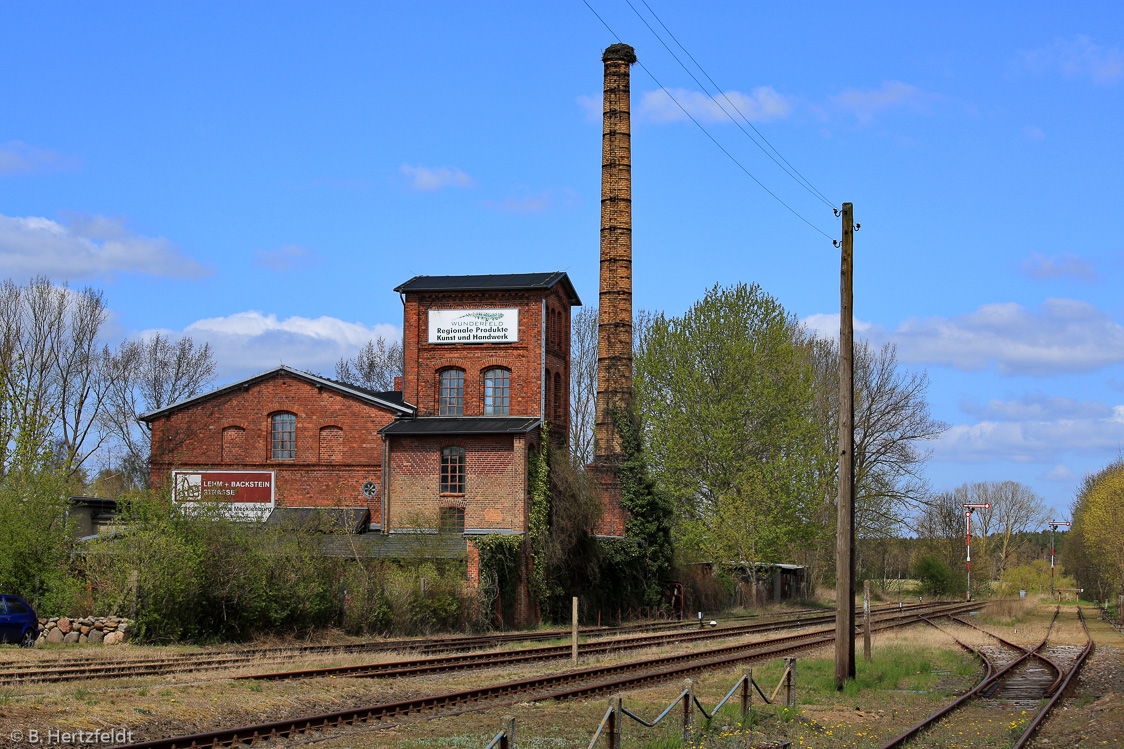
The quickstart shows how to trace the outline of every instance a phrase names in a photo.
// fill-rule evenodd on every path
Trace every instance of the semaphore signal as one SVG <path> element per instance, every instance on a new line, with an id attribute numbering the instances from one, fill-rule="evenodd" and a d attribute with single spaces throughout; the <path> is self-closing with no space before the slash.
<path id="1" fill-rule="evenodd" d="M 965 503 L 961 505 L 965 509 L 966 527 L 967 555 L 967 589 L 966 600 L 971 602 L 970 567 L 970 551 L 971 529 L 971 520 L 972 512 L 977 509 L 990 509 L 990 503 L 976 504 L 978 503 Z"/>

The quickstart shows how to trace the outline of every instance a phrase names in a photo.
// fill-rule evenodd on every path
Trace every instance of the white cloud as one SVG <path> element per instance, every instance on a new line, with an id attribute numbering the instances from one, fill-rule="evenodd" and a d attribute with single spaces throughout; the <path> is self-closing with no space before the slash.
<path id="1" fill-rule="evenodd" d="M 942 96 L 921 90 L 914 86 L 898 81 L 885 81 L 879 89 L 847 89 L 831 98 L 832 103 L 841 109 L 851 113 L 862 123 L 870 123 L 876 113 L 893 108 L 907 108 L 913 111 L 923 111 L 932 104 L 944 100 Z"/>
<path id="2" fill-rule="evenodd" d="M 400 172 L 407 177 L 411 188 L 420 191 L 432 191 L 447 187 L 472 187 L 475 181 L 459 168 L 451 167 L 428 167 L 403 164 L 400 168 Z"/>
<path id="3" fill-rule="evenodd" d="M 579 95 L 575 100 L 583 112 L 584 119 L 588 122 L 595 123 L 600 123 L 603 115 L 603 95 L 599 94 L 595 96 Z"/>
<path id="4" fill-rule="evenodd" d="M 143 339 L 155 333 L 190 336 L 198 343 L 209 343 L 214 351 L 219 370 L 217 381 L 230 382 L 283 364 L 331 377 L 334 373 L 335 363 L 341 358 L 353 356 L 365 342 L 381 336 L 390 341 L 401 340 L 401 328 L 391 324 L 367 325 L 331 317 L 308 318 L 295 316 L 280 320 L 276 315 L 250 310 L 225 316 L 198 320 L 185 327 L 182 331 L 154 330 L 143 331 L 137 335 Z"/>
<path id="5" fill-rule="evenodd" d="M 879 326 L 855 321 L 855 332 L 878 346 L 885 342 L 897 343 L 900 361 L 912 364 L 947 366 L 966 371 L 977 371 L 994 368 L 1001 374 L 1043 376 L 1061 373 L 1085 372 L 1124 362 L 1124 328 L 1106 313 L 1084 301 L 1050 298 L 1033 311 L 1015 303 L 987 304 L 968 314 L 948 317 L 910 318 L 891 331 Z M 838 337 L 838 314 L 816 314 L 802 321 L 810 330 L 826 337 Z"/>
<path id="6" fill-rule="evenodd" d="M 1071 469 L 1064 465 L 1059 464 L 1041 475 L 1042 480 L 1055 482 L 1070 483 L 1076 480 L 1078 477 Z"/>
<path id="7" fill-rule="evenodd" d="M 1045 140 L 1046 135 L 1042 129 L 1036 126 L 1028 126 L 1023 127 L 1023 134 L 1031 141 L 1038 142 Z"/>
<path id="8" fill-rule="evenodd" d="M 818 313 L 807 316 L 801 322 L 807 329 L 818 337 L 828 339 L 838 339 L 840 330 L 839 313 Z M 874 331 L 881 331 L 881 328 L 876 328 L 871 324 L 855 318 L 851 321 L 855 333 L 864 337 L 870 337 L 869 334 Z"/>
<path id="9" fill-rule="evenodd" d="M 985 405 L 969 400 L 963 401 L 960 405 L 961 411 L 979 419 L 994 421 L 1026 421 L 1094 419 L 1112 418 L 1114 414 L 1113 407 L 1099 401 L 1082 401 L 1070 398 L 1057 396 L 1048 396 L 1039 391 L 1027 394 L 1015 400 L 1007 400 L 989 399 Z"/>
<path id="10" fill-rule="evenodd" d="M 77 165 L 76 160 L 58 152 L 34 147 L 19 141 L 10 141 L 0 145 L 0 175 L 29 173 L 52 170 L 61 170 L 73 168 Z"/>
<path id="11" fill-rule="evenodd" d="M 792 111 L 791 100 L 769 86 L 755 87 L 750 94 L 730 90 L 713 98 L 702 92 L 679 88 L 666 88 L 644 93 L 635 112 L 637 119 L 653 122 L 674 122 L 688 119 L 688 114 L 703 123 L 730 122 L 731 118 L 741 122 L 743 117 L 752 122 L 765 122 L 787 117 Z"/>
<path id="12" fill-rule="evenodd" d="M 184 278 L 200 278 L 214 272 L 187 256 L 177 245 L 162 237 L 148 237 L 134 233 L 126 227 L 123 219 L 69 214 L 67 225 L 41 217 L 11 217 L 0 215 L 0 265 L 10 277 L 30 276 L 40 274 L 54 278 L 72 280 L 96 277 L 110 277 L 119 273 L 139 273 L 148 275 Z"/>
<path id="13" fill-rule="evenodd" d="M 315 254 L 300 244 L 290 244 L 269 250 L 258 250 L 255 254 L 255 265 L 278 272 L 285 272 L 306 264 L 314 258 Z"/>
<path id="14" fill-rule="evenodd" d="M 933 456 L 936 460 L 960 462 L 978 462 L 1001 460 L 1023 463 L 1055 463 L 1062 452 L 1092 455 L 1114 454 L 1124 443 L 1124 406 L 1115 406 L 1105 418 L 1081 418 L 1035 421 L 984 421 L 977 424 L 951 426 L 933 445 Z"/>
<path id="15" fill-rule="evenodd" d="M 1052 70 L 1058 70 L 1069 77 L 1086 77 L 1098 84 L 1108 84 L 1124 78 L 1124 51 L 1119 47 L 1107 48 L 1094 43 L 1088 35 L 1076 35 L 1069 39 L 1062 39 L 1047 47 L 1040 49 L 1020 52 L 1015 66 L 1037 73 L 1043 73 Z"/>
<path id="16" fill-rule="evenodd" d="M 1093 281 L 1097 279 L 1097 274 L 1092 264 L 1087 260 L 1071 253 L 1048 256 L 1032 250 L 1029 255 L 1021 264 L 1021 269 L 1024 274 L 1032 278 L 1041 279 L 1050 279 L 1070 277 L 1086 281 Z"/>

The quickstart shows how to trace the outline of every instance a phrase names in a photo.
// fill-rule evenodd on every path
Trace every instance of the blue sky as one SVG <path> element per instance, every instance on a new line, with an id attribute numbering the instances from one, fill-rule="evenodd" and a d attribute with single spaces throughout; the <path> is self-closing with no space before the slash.
<path id="1" fill-rule="evenodd" d="M 373 335 L 399 336 L 402 306 L 391 288 L 416 274 L 567 270 L 585 301 L 596 302 L 599 212 L 601 50 L 617 40 L 580 0 L 551 3 L 7 3 L 0 32 L 0 270 L 21 283 L 35 274 L 104 289 L 113 312 L 108 342 L 159 329 L 210 341 L 219 355 L 220 383 L 282 362 L 324 373 Z M 928 371 L 933 414 L 950 424 L 927 471 L 936 490 L 975 480 L 1022 480 L 1063 511 L 1082 477 L 1124 450 L 1124 235 L 1113 223 L 1123 203 L 1124 16 L 1118 3 L 867 3 L 715 3 L 702 6 L 648 0 L 651 9 L 770 143 L 833 203 L 854 202 L 857 221 L 855 309 L 860 335 L 896 343 L 907 367 Z M 714 283 L 756 282 L 812 327 L 837 331 L 838 253 L 829 241 L 758 186 L 741 166 L 817 229 L 837 237 L 838 224 L 830 209 L 782 172 L 719 111 L 623 0 L 589 0 L 620 39 L 633 45 L 644 68 L 633 67 L 635 304 L 677 315 Z M 661 89 L 667 89 L 742 166 L 725 156 Z M 643 0 L 632 3 L 662 33 Z"/>

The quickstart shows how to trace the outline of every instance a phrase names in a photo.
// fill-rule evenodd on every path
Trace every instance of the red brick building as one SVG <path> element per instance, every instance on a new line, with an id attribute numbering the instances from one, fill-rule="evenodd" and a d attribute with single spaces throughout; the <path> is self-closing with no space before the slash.
<path id="1" fill-rule="evenodd" d="M 478 558 L 470 540 L 475 534 L 525 534 L 529 509 L 527 474 L 528 452 L 540 444 L 543 424 L 561 440 L 569 431 L 570 308 L 581 303 L 565 272 L 464 276 L 418 276 L 396 287 L 404 302 L 404 369 L 400 391 L 374 392 L 283 366 L 143 416 L 152 429 L 152 482 L 157 485 L 172 479 L 178 499 L 210 496 L 229 499 L 260 517 L 298 508 L 344 508 L 350 521 L 374 532 L 364 541 L 373 556 L 384 556 L 392 535 L 439 528 L 457 535 L 471 581 L 478 578 Z M 525 588 L 516 604 L 517 621 L 531 619 Z"/>

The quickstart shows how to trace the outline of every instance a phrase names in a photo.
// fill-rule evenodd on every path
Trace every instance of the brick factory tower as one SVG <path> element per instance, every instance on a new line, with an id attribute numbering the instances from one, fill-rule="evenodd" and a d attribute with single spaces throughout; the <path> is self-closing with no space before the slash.
<path id="1" fill-rule="evenodd" d="M 630 67 L 637 59 L 633 47 L 618 42 L 603 52 L 604 80 L 598 334 L 598 384 L 596 408 L 594 469 L 601 487 L 605 508 L 599 532 L 609 535 L 624 535 L 624 510 L 619 506 L 620 486 L 615 469 L 622 456 L 621 440 L 612 419 L 612 407 L 627 407 L 631 402 L 633 381 L 632 358 L 632 256 L 630 105 Z"/>
<path id="2" fill-rule="evenodd" d="M 621 442 L 612 420 L 611 409 L 614 405 L 626 406 L 630 401 L 632 392 L 632 252 L 630 114 L 630 66 L 637 59 L 632 46 L 618 43 L 607 48 L 603 54 L 604 78 L 598 340 L 598 382 L 595 435 L 595 465 L 613 464 L 621 456 Z"/>

